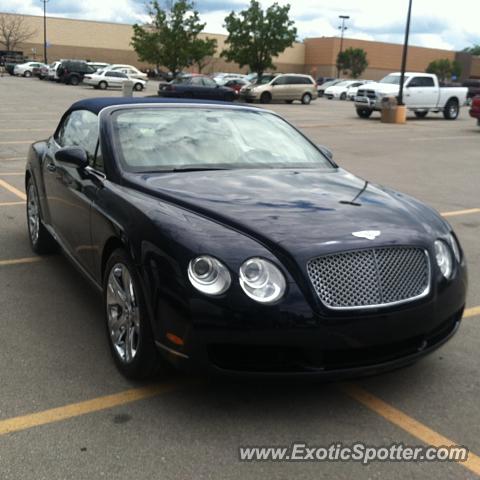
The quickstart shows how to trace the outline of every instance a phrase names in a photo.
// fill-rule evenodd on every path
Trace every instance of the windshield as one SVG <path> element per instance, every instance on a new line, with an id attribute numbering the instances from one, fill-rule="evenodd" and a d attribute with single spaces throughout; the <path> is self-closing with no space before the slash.
<path id="1" fill-rule="evenodd" d="M 114 133 L 119 150 L 121 162 L 127 170 L 136 172 L 199 168 L 215 169 L 252 168 L 333 168 L 332 164 L 323 156 L 317 148 L 285 121 L 273 114 L 260 111 L 199 107 L 178 108 L 162 107 L 160 108 L 137 108 L 120 111 L 114 114 Z"/>
<path id="2" fill-rule="evenodd" d="M 256 85 L 262 85 L 267 84 L 273 80 L 276 76 L 277 75 L 264 75 L 261 77 L 256 79 L 253 83 Z"/>
<path id="3" fill-rule="evenodd" d="M 379 83 L 390 84 L 394 84 L 399 85 L 400 83 L 400 75 L 388 75 L 382 79 Z M 404 78 L 404 84 L 410 77 L 406 76 Z"/>

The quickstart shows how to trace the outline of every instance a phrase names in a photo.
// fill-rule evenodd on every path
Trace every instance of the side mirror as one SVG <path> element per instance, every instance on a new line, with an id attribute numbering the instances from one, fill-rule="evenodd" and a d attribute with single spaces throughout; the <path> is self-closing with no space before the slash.
<path id="1" fill-rule="evenodd" d="M 318 148 L 329 160 L 333 161 L 333 153 L 330 149 L 323 145 L 317 145 Z"/>
<path id="2" fill-rule="evenodd" d="M 88 159 L 87 152 L 83 148 L 76 146 L 66 147 L 62 148 L 56 152 L 55 156 L 55 160 L 60 163 L 67 164 L 65 165 L 76 167 L 80 169 L 84 169 L 89 164 Z"/>

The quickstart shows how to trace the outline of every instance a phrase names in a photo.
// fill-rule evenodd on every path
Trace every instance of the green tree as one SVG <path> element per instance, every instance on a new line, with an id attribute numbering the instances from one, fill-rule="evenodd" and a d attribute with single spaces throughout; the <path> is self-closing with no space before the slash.
<path id="1" fill-rule="evenodd" d="M 451 79 L 453 76 L 460 77 L 462 70 L 462 66 L 456 61 L 451 61 L 448 59 L 438 59 L 431 62 L 426 69 L 426 73 L 436 74 L 440 81 L 444 82 Z"/>
<path id="2" fill-rule="evenodd" d="M 163 9 L 158 2 L 154 0 L 149 4 L 149 14 L 152 22 L 144 26 L 136 24 L 132 27 L 134 32 L 131 43 L 141 61 L 154 64 L 158 67 L 162 65 L 169 69 L 174 75 L 178 74 L 182 69 L 192 65 L 196 61 L 194 57 L 198 49 L 199 42 L 204 42 L 197 37 L 206 25 L 200 22 L 199 15 L 193 7 L 193 3 L 187 0 L 181 0 L 173 1 L 168 9 Z"/>
<path id="3" fill-rule="evenodd" d="M 232 11 L 225 19 L 224 25 L 228 32 L 226 43 L 228 48 L 220 54 L 229 61 L 238 63 L 240 67 L 247 66 L 260 77 L 268 69 L 275 69 L 273 62 L 273 57 L 277 56 L 293 44 L 296 38 L 297 30 L 294 26 L 294 22 L 289 17 L 290 5 L 281 6 L 276 2 L 265 10 L 262 9 L 259 2 L 255 0 L 251 0 L 250 5 L 247 9 L 237 13 Z"/>
<path id="4" fill-rule="evenodd" d="M 367 53 L 361 48 L 353 48 L 351 47 L 338 54 L 337 59 L 337 68 L 344 73 L 347 74 L 349 73 L 351 77 L 358 78 L 365 70 L 368 66 Z"/>
<path id="5" fill-rule="evenodd" d="M 193 62 L 197 67 L 200 74 L 203 69 L 211 60 L 217 48 L 217 39 L 212 39 L 207 37 L 206 39 L 197 39 L 192 47 L 192 58 Z"/>
<path id="6" fill-rule="evenodd" d="M 470 47 L 466 47 L 463 51 L 472 54 L 470 55 L 480 56 L 480 44 L 476 44 Z"/>

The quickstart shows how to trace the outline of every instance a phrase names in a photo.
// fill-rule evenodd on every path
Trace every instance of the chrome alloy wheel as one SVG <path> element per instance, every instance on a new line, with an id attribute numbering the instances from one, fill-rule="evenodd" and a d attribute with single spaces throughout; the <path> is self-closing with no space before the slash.
<path id="1" fill-rule="evenodd" d="M 110 271 L 107 286 L 106 303 L 108 323 L 108 328 L 113 346 L 118 356 L 123 363 L 131 363 L 135 358 L 138 351 L 140 338 L 140 315 L 131 275 L 126 265 L 122 263 L 116 263 Z"/>
<path id="2" fill-rule="evenodd" d="M 30 236 L 32 244 L 35 245 L 38 241 L 40 225 L 40 218 L 39 213 L 38 198 L 35 186 L 32 180 L 28 188 L 27 212 L 29 229 Z"/>
<path id="3" fill-rule="evenodd" d="M 449 114 L 451 118 L 455 118 L 458 114 L 458 107 L 456 103 L 452 102 L 449 107 Z"/>

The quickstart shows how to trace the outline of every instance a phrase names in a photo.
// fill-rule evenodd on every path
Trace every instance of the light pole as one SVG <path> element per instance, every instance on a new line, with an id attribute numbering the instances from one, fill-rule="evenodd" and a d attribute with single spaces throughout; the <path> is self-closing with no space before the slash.
<path id="1" fill-rule="evenodd" d="M 399 94 L 397 100 L 398 105 L 404 105 L 403 100 L 404 80 L 407 60 L 408 46 L 410 26 L 412 5 L 412 0 L 409 0 L 409 5 L 408 10 L 407 19 L 403 49 L 401 69 L 400 82 Z"/>
<path id="2" fill-rule="evenodd" d="M 44 13 L 43 17 L 44 37 L 44 63 L 46 64 L 48 63 L 47 58 L 47 45 L 46 16 L 46 5 L 49 0 L 42 0 L 44 5 L 43 11 Z"/>
<path id="3" fill-rule="evenodd" d="M 341 30 L 341 39 L 339 57 L 343 52 L 343 47 L 344 31 L 348 29 L 347 25 L 346 27 L 345 25 L 345 21 L 350 18 L 349 16 L 345 15 L 339 15 L 339 17 L 342 21 L 342 25 L 337 28 Z M 338 66 L 338 56 L 337 59 L 337 77 L 341 76 L 340 75 L 340 70 Z"/>

